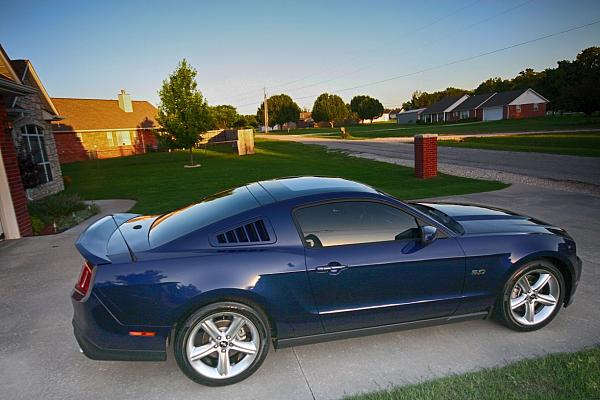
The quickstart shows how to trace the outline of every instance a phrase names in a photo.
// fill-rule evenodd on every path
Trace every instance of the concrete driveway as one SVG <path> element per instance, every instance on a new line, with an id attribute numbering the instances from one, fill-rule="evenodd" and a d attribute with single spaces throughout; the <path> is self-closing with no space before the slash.
<path id="1" fill-rule="evenodd" d="M 573 305 L 561 312 L 555 321 L 541 331 L 526 333 L 513 332 L 492 321 L 476 321 L 300 347 L 271 352 L 261 369 L 246 381 L 225 388 L 209 388 L 193 383 L 180 373 L 171 355 L 163 363 L 102 362 L 87 360 L 79 351 L 71 330 L 71 309 L 69 293 L 80 270 L 81 259 L 72 245 L 86 223 L 58 235 L 0 242 L 0 399 L 124 399 L 128 398 L 153 399 L 333 399 L 359 392 L 370 391 L 447 375 L 501 365 L 508 362 L 552 352 L 572 351 L 600 343 L 600 262 L 600 250 L 597 245 L 600 216 L 600 197 L 551 190 L 522 185 L 515 185 L 501 191 L 449 198 L 510 208 L 565 227 L 574 237 L 584 264 L 584 274 Z M 129 201 L 100 202 L 104 213 L 125 211 L 133 204 Z"/>

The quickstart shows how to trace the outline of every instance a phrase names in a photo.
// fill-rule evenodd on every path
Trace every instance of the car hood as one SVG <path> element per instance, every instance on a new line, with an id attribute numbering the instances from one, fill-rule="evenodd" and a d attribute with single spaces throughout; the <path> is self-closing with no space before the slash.
<path id="1" fill-rule="evenodd" d="M 464 235 L 501 234 L 536 234 L 534 233 L 553 234 L 568 237 L 568 234 L 562 229 L 547 223 L 531 217 L 522 215 L 506 210 L 485 206 L 465 204 L 437 203 L 416 203 L 427 207 L 432 208 L 450 217 L 458 223 L 464 230 Z"/>

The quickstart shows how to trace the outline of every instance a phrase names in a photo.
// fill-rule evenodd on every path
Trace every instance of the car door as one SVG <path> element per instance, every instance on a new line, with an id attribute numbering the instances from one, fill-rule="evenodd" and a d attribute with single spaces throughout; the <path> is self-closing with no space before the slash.
<path id="1" fill-rule="evenodd" d="M 440 237 L 428 244 L 422 244 L 419 225 L 423 223 L 412 214 L 390 204 L 374 201 L 337 201 L 303 207 L 295 210 L 295 218 L 304 240 L 308 275 L 315 300 L 325 331 L 330 332 L 447 316 L 455 311 L 459 303 L 463 286 L 465 266 L 464 253 L 454 238 L 446 236 L 439 230 Z"/>

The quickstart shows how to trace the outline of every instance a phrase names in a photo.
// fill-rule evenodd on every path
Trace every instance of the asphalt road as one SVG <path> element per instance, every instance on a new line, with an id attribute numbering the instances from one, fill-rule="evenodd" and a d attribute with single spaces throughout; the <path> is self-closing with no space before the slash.
<path id="1" fill-rule="evenodd" d="M 486 177 L 481 175 L 474 174 L 472 170 L 492 171 L 496 173 L 514 174 L 524 177 L 536 178 L 544 180 L 574 182 L 600 187 L 600 158 L 526 152 L 497 151 L 493 150 L 448 147 L 438 146 L 438 161 L 441 171 L 463 176 Z M 412 166 L 414 165 L 414 148 L 412 144 L 403 143 L 392 140 L 330 140 L 297 136 L 273 135 L 271 139 L 294 141 L 304 143 L 321 145 L 333 150 L 340 150 L 362 157 Z"/>
<path id="2" fill-rule="evenodd" d="M 597 245 L 600 216 L 600 197 L 514 184 L 505 190 L 451 198 L 509 208 L 565 227 L 578 242 L 578 251 L 584 262 L 584 274 L 573 305 L 563 310 L 551 324 L 540 331 L 529 333 L 515 333 L 492 321 L 475 321 L 273 351 L 259 371 L 247 380 L 229 387 L 209 388 L 193 383 L 180 373 L 171 355 L 166 362 L 101 362 L 88 360 L 80 353 L 72 333 L 70 321 L 72 313 L 69 294 L 80 270 L 81 259 L 73 246 L 74 240 L 88 222 L 59 235 L 0 242 L 0 399 L 121 399 L 138 398 L 147 400 L 220 398 L 227 399 L 335 399 L 346 395 L 504 364 L 508 362 L 553 352 L 572 351 L 600 343 L 600 261 L 600 250 Z M 133 203 L 129 201 L 100 202 L 104 213 L 124 212 Z"/>

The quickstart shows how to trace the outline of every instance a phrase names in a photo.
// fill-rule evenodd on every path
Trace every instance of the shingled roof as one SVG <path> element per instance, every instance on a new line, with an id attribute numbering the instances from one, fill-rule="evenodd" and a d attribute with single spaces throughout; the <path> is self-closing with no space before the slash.
<path id="1" fill-rule="evenodd" d="M 431 114 L 444 112 L 446 109 L 463 97 L 463 95 L 458 96 L 449 96 L 445 97 L 429 106 L 426 110 L 423 111 L 423 114 Z"/>
<path id="2" fill-rule="evenodd" d="M 477 108 L 482 105 L 482 104 L 493 96 L 494 96 L 494 93 L 486 93 L 488 94 L 473 95 L 468 98 L 457 106 L 453 111 L 465 111 Z"/>
<path id="3" fill-rule="evenodd" d="M 159 126 L 156 120 L 157 110 L 152 104 L 146 101 L 132 101 L 133 108 L 133 112 L 125 112 L 119 107 L 118 100 L 63 98 L 52 98 L 52 102 L 58 110 L 60 115 L 65 118 L 58 123 L 53 123 L 53 128 L 54 132 L 60 132 L 88 130 L 132 129 L 141 128 L 155 128 Z"/>
<path id="4" fill-rule="evenodd" d="M 503 92 L 498 92 L 492 97 L 484 103 L 483 102 L 482 107 L 496 107 L 509 105 L 513 101 L 529 89 L 521 89 L 519 90 L 515 90 Z"/>

